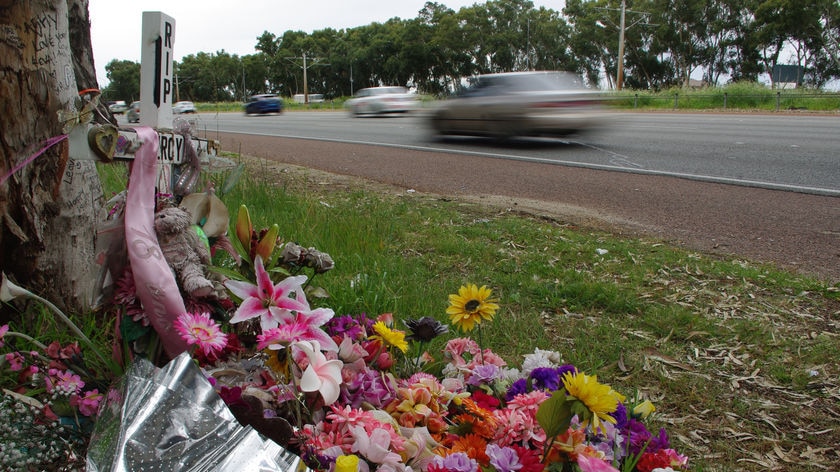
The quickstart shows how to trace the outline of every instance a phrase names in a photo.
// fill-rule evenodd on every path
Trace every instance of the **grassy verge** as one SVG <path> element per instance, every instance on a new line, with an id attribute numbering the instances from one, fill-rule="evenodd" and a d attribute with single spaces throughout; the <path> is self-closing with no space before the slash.
<path id="1" fill-rule="evenodd" d="M 483 329 L 483 343 L 514 363 L 535 348 L 559 350 L 567 361 L 599 375 L 599 379 L 628 395 L 640 394 L 656 402 L 660 421 L 680 448 L 691 455 L 695 470 L 821 470 L 838 461 L 840 381 L 837 354 L 840 344 L 840 288 L 743 260 L 730 260 L 686 251 L 647 239 L 626 239 L 552 220 L 440 197 L 372 187 L 308 170 L 251 160 L 248 177 L 224 198 L 231 207 L 246 201 L 257 226 L 280 222 L 284 238 L 331 253 L 338 267 L 318 280 L 332 295 L 326 302 L 337 314 L 393 312 L 397 318 L 432 316 L 446 322 L 447 295 L 464 283 L 487 284 L 499 296 L 502 309 L 494 322 Z"/>
<path id="2" fill-rule="evenodd" d="M 502 308 L 493 322 L 482 326 L 480 342 L 513 363 L 536 348 L 559 351 L 570 362 L 627 395 L 650 398 L 657 406 L 656 424 L 667 429 L 677 450 L 689 455 L 695 471 L 830 470 L 840 459 L 836 445 L 840 443 L 840 386 L 837 353 L 840 349 L 840 287 L 746 261 L 694 253 L 648 239 L 631 239 L 550 219 L 443 197 L 419 194 L 285 165 L 234 156 L 247 162 L 246 173 L 232 190 L 221 196 L 231 210 L 245 202 L 257 229 L 279 223 L 283 239 L 330 253 L 337 267 L 316 280 L 331 296 L 322 303 L 341 314 L 393 312 L 397 320 L 430 316 L 446 322 L 447 296 L 465 282 L 491 286 Z M 104 178 L 107 189 L 120 190 L 126 180 L 120 165 L 108 165 Z M 97 330 L 97 322 L 81 323 L 88 332 Z M 223 253 L 214 261 L 220 265 L 231 264 Z M 226 175 L 216 173 L 212 178 L 221 184 Z"/>

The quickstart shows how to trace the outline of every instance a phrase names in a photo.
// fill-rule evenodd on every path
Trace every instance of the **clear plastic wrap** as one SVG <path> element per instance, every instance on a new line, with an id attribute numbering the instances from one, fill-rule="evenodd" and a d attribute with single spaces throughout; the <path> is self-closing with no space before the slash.
<path id="1" fill-rule="evenodd" d="M 182 353 L 162 368 L 156 368 L 147 360 L 141 358 L 134 362 L 119 384 L 110 390 L 101 410 L 92 435 L 87 457 L 87 471 L 92 472 L 117 471 L 141 471 L 191 472 L 208 471 L 229 472 L 252 471 L 293 471 L 304 470 L 299 457 L 274 442 L 263 437 L 251 427 L 240 425 L 196 364 L 187 353 Z"/>

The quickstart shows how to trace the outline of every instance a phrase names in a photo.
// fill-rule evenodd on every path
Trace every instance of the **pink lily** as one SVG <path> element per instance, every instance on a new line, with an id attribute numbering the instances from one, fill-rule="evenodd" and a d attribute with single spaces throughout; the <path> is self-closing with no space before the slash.
<path id="1" fill-rule="evenodd" d="M 261 257 L 257 256 L 255 260 L 255 270 L 257 281 L 257 285 L 242 281 L 230 280 L 226 281 L 224 285 L 235 295 L 243 300 L 230 321 L 233 324 L 260 316 L 261 329 L 266 331 L 278 326 L 281 319 L 285 316 L 291 316 L 291 311 L 309 311 L 310 307 L 303 296 L 303 284 L 307 279 L 306 275 L 295 276 L 286 278 L 275 285 L 270 278 L 269 274 L 265 271 Z"/>
<path id="2" fill-rule="evenodd" d="M 300 311 L 288 316 L 281 317 L 278 327 L 265 331 L 258 338 L 258 349 L 270 348 L 276 350 L 295 342 L 302 341 L 318 341 L 321 345 L 323 350 L 337 352 L 339 348 L 335 341 L 324 331 L 320 327 L 334 316 L 334 312 L 330 309 L 324 308 L 319 308 L 314 310 L 304 312 Z"/>
<path id="3" fill-rule="evenodd" d="M 318 341 L 300 341 L 293 345 L 307 355 L 309 364 L 304 371 L 299 384 L 302 391 L 307 392 L 311 392 L 318 391 L 323 398 L 326 405 L 331 405 L 339 398 L 340 386 L 342 382 L 341 371 L 344 362 L 337 360 L 327 360 L 325 355 L 321 351 Z"/>

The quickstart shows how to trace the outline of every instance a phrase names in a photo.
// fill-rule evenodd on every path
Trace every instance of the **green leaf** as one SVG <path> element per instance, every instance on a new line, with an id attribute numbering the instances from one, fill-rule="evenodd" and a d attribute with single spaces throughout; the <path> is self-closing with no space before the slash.
<path id="1" fill-rule="evenodd" d="M 228 176 L 219 192 L 220 195 L 224 195 L 230 192 L 234 187 L 240 179 L 242 175 L 245 168 L 245 163 L 240 163 Z"/>
<path id="2" fill-rule="evenodd" d="M 566 393 L 562 390 L 552 392 L 551 397 L 545 400 L 540 406 L 537 411 L 536 416 L 537 421 L 546 433 L 547 438 L 553 438 L 564 432 L 568 429 L 573 415 L 571 412 L 572 402 L 566 401 Z"/>
<path id="3" fill-rule="evenodd" d="M 306 295 L 311 298 L 316 298 L 325 299 L 330 297 L 329 293 L 323 287 L 317 286 L 319 287 L 307 287 L 306 291 Z"/>
<path id="4" fill-rule="evenodd" d="M 133 320 L 131 316 L 125 315 L 120 324 L 120 329 L 123 339 L 128 342 L 133 342 L 145 335 L 151 329 L 150 326 L 144 326 L 140 323 Z"/>

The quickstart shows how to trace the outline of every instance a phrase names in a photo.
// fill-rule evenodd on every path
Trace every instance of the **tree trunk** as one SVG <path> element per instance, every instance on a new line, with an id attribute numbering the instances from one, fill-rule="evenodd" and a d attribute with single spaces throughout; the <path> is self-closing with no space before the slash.
<path id="1" fill-rule="evenodd" d="M 69 312 L 84 311 L 90 308 L 98 291 L 97 276 L 99 268 L 95 260 L 95 231 L 103 200 L 102 191 L 94 160 L 76 159 L 70 153 L 69 139 L 64 139 L 37 155 L 51 138 L 61 139 L 69 130 L 59 116 L 59 111 L 72 116 L 77 109 L 80 88 L 96 87 L 89 31 L 87 0 L 0 0 L 0 117 L 0 176 L 6 176 L 0 186 L 0 269 L 19 284 L 45 297 Z"/>

